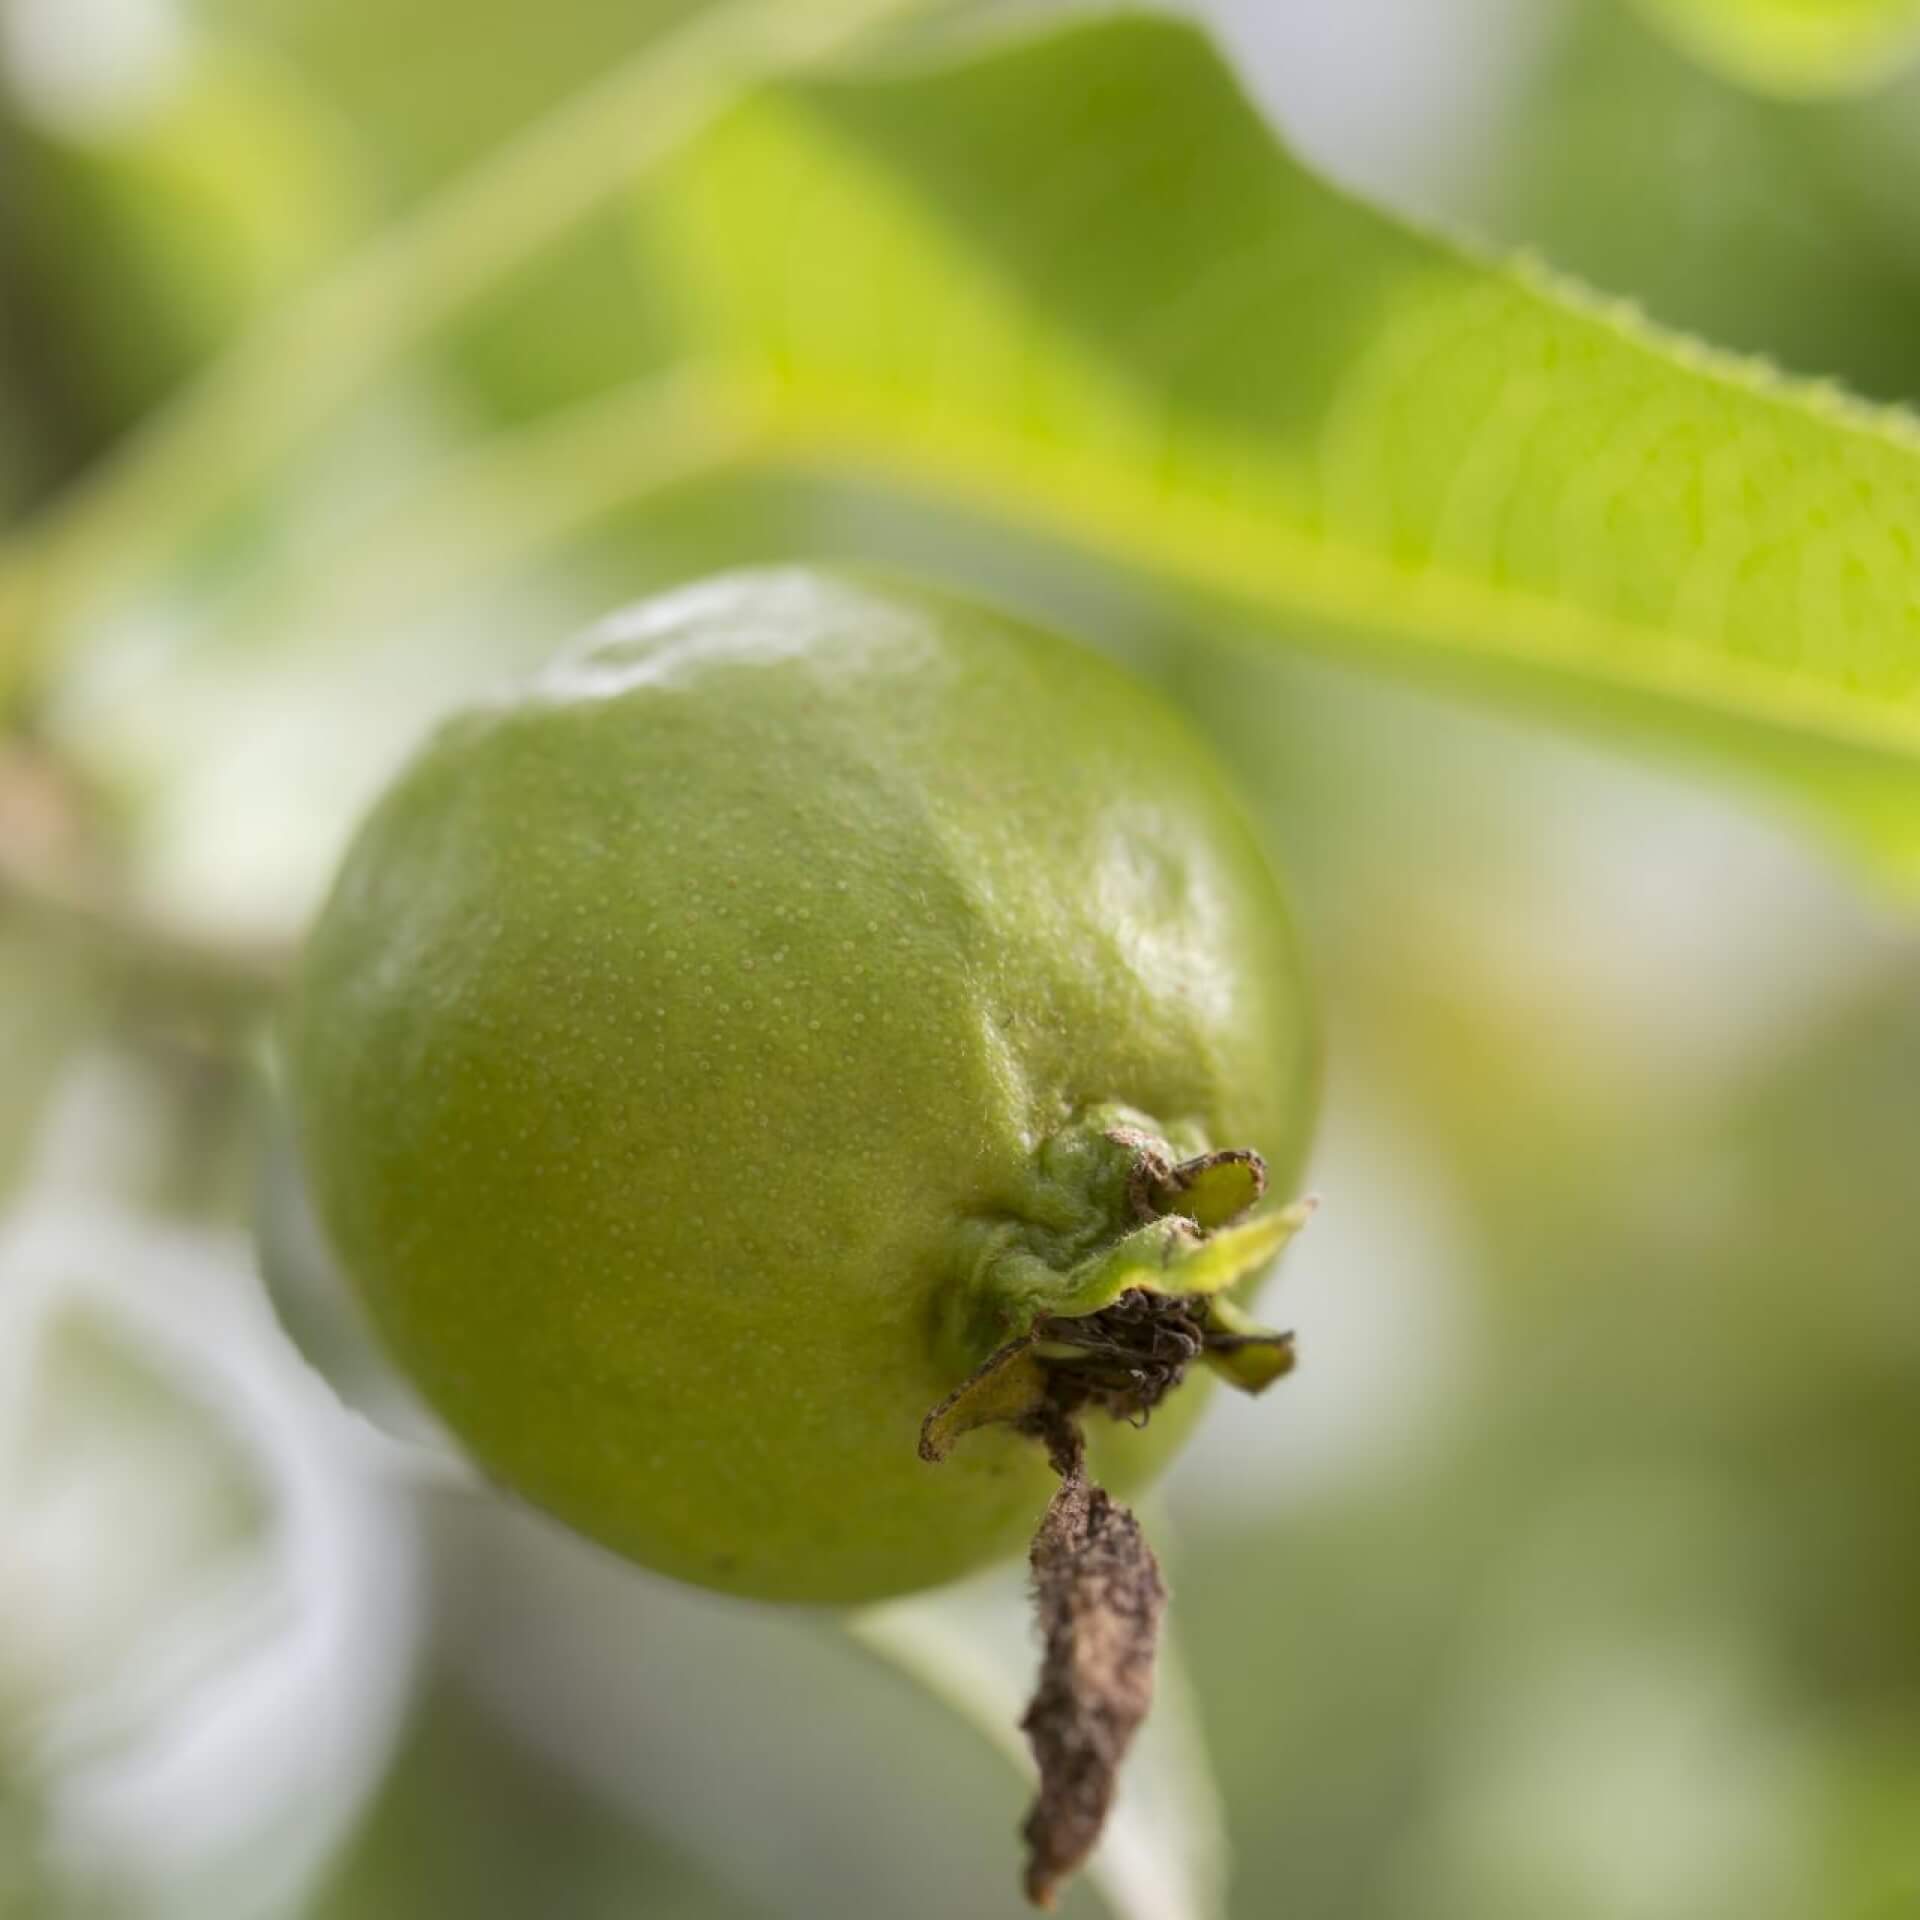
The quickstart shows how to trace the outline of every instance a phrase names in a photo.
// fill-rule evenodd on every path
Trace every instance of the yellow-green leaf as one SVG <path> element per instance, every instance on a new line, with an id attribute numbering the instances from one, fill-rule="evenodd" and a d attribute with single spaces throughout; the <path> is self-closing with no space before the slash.
<path id="1" fill-rule="evenodd" d="M 1643 11 L 1698 58 L 1744 85 L 1788 96 L 1815 96 L 1863 89 L 1889 78 L 1920 49 L 1920 6 L 1913 0 L 1640 0 Z"/>
<path id="2" fill-rule="evenodd" d="M 1782 780 L 1894 860 L 1920 869 L 1920 435 L 1911 421 L 1674 337 L 1525 263 L 1495 263 L 1382 216 L 1328 187 L 1286 154 L 1203 36 L 1191 26 L 1130 14 L 976 52 L 959 64 L 798 83 L 754 99 L 694 145 L 654 205 L 689 292 L 693 331 L 761 394 L 771 439 L 786 457 L 964 504 L 1258 611 L 1271 631 L 1546 698 L 1583 718 L 1656 730 Z"/>

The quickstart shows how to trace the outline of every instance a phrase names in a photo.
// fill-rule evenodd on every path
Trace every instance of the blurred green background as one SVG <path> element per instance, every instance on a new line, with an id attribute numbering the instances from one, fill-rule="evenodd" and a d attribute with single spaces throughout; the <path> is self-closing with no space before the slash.
<path id="1" fill-rule="evenodd" d="M 586 423 L 674 350 L 633 207 L 616 206 L 460 312 L 177 560 L 89 612 L 0 745 L 0 1916 L 45 1916 L 976 1916 L 1015 1912 L 1012 1834 L 1024 1788 L 977 1730 L 830 1624 L 697 1598 L 619 1568 L 344 1415 L 277 1333 L 249 1236 L 264 1219 L 280 1313 L 339 1389 L 389 1429 L 409 1422 L 314 1269 L 263 1086 L 260 1018 L 275 970 L 362 799 L 438 708 L 545 651 L 606 605 L 718 563 L 804 553 L 887 561 L 1047 615 L 1161 681 L 1236 765 L 1293 886 L 1327 1007 L 1329 1107 L 1313 1180 L 1325 1204 L 1272 1295 L 1302 1339 L 1302 1371 L 1265 1404 L 1219 1406 L 1165 1493 L 1177 1622 L 1234 1861 L 1229 1911 L 1315 1920 L 1893 1920 L 1920 1913 L 1920 929 L 1795 826 L 1672 766 L 1309 657 L 1256 657 L 1224 622 L 1065 555 L 857 489 L 782 478 L 693 480 L 462 590 L 462 554 L 516 540 L 541 506 L 478 484 L 411 507 L 443 461 L 557 418 Z M 0 0 L 0 514 L 19 520 L 101 465 L 234 340 L 692 6 L 629 0 Z M 1216 0 L 1204 9 L 1277 126 L 1316 166 L 1421 219 L 1537 254 L 1671 324 L 1895 403 L 1920 397 L 1920 81 L 1818 102 L 1761 98 L 1707 72 L 1617 0 Z"/>

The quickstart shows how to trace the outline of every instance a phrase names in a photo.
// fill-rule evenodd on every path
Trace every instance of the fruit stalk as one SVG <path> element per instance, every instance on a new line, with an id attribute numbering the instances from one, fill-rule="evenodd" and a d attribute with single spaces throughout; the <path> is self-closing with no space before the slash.
<path id="1" fill-rule="evenodd" d="M 1083 1437 L 1072 1416 L 1056 1411 L 1033 1424 L 1062 1480 L 1035 1536 L 1030 1561 L 1045 1650 L 1038 1687 L 1022 1721 L 1039 1769 L 1039 1789 L 1022 1831 L 1028 1850 L 1024 1886 L 1033 1904 L 1050 1910 L 1064 1881 L 1083 1864 L 1103 1830 L 1127 1751 L 1151 1705 L 1158 1638 L 1167 1595 L 1158 1562 L 1133 1513 L 1088 1478 Z"/>

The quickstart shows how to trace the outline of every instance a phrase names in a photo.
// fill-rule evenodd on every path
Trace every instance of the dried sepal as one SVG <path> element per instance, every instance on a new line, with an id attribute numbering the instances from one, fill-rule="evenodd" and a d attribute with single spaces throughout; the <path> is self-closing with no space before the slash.
<path id="1" fill-rule="evenodd" d="M 1030 1422 L 1047 1404 L 1050 1377 L 1035 1354 L 1032 1335 L 1024 1335 L 996 1350 L 976 1371 L 929 1411 L 922 1425 L 918 1450 L 922 1459 L 934 1465 L 944 1460 L 961 1437 L 979 1427 L 996 1424 L 1019 1426 Z"/>
<path id="2" fill-rule="evenodd" d="M 1239 1391 L 1256 1395 L 1293 1370 L 1297 1360 L 1293 1333 L 1264 1329 L 1232 1301 L 1218 1296 L 1207 1300 L 1207 1331 L 1202 1358 L 1216 1374 Z"/>
<path id="3" fill-rule="evenodd" d="M 1264 1158 L 1249 1149 L 1224 1149 L 1180 1161 L 1154 1179 L 1148 1198 L 1157 1213 L 1183 1215 L 1204 1229 L 1226 1225 L 1251 1210 L 1264 1195 L 1268 1181 Z"/>

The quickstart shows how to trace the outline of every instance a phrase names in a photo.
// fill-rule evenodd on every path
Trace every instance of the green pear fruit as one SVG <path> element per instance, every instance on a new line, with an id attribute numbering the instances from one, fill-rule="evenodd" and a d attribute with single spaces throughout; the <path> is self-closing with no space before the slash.
<path id="1" fill-rule="evenodd" d="M 943 596 L 843 575 L 793 569 L 723 576 L 614 616 L 530 683 L 452 717 L 400 774 L 361 829 L 309 940 L 287 1027 L 289 1079 L 303 1162 L 330 1242 L 399 1364 L 492 1477 L 631 1559 L 687 1581 L 770 1600 L 849 1604 L 932 1585 L 1022 1548 L 1053 1486 L 1045 1452 L 1021 1426 L 1036 1396 L 1067 1386 L 1104 1478 L 1137 1485 L 1176 1448 L 1202 1398 L 1189 1358 L 1253 1387 L 1285 1368 L 1285 1341 L 1248 1328 L 1236 1302 L 1299 1218 L 1259 1203 L 1297 1175 L 1311 1118 L 1314 1052 L 1298 957 L 1274 875 L 1208 751 L 1153 693 L 1083 647 Z"/>

